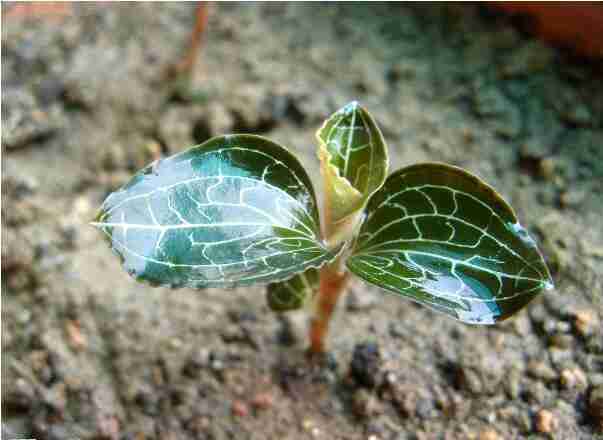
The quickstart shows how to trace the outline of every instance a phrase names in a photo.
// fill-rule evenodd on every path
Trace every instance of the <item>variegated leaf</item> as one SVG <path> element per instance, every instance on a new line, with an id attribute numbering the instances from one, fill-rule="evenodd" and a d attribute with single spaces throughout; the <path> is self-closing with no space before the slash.
<path id="1" fill-rule="evenodd" d="M 509 205 L 489 186 L 477 177 L 459 168 L 438 163 L 428 163 L 411 166 L 400 170 L 390 176 L 383 187 L 371 198 L 353 254 L 346 263 L 350 271 L 369 282 L 448 314 L 464 322 L 479 324 L 490 324 L 509 317 L 524 306 L 544 289 L 551 289 L 553 285 L 548 269 L 534 241 L 520 224 Z"/>
<path id="2" fill-rule="evenodd" d="M 327 250 L 320 239 L 318 214 L 311 182 L 298 160 L 284 148 L 262 137 L 250 135 L 231 135 L 214 138 L 201 145 L 150 165 L 134 176 L 128 184 L 108 197 L 94 223 L 108 236 L 115 252 L 121 257 L 125 269 L 137 279 L 156 285 L 202 287 L 231 287 L 260 282 L 273 282 L 287 279 L 312 267 L 317 267 L 334 258 L 336 250 Z"/>

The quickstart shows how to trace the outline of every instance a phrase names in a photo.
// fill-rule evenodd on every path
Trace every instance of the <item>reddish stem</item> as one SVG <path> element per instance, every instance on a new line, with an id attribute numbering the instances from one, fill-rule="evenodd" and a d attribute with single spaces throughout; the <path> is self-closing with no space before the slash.
<path id="1" fill-rule="evenodd" d="M 195 14 L 195 20 L 193 29 L 190 35 L 188 48 L 184 57 L 176 64 L 171 66 L 168 70 L 168 75 L 175 76 L 182 74 L 190 74 L 196 62 L 201 45 L 202 37 L 207 26 L 208 12 L 208 2 L 199 2 L 196 7 Z"/>
<path id="2" fill-rule="evenodd" d="M 319 354 L 325 352 L 325 341 L 329 325 L 338 300 L 343 292 L 348 279 L 348 273 L 344 270 L 340 270 L 340 265 L 337 259 L 335 262 L 322 268 L 320 274 L 320 286 L 315 312 L 310 325 L 310 352 L 314 354 Z"/>

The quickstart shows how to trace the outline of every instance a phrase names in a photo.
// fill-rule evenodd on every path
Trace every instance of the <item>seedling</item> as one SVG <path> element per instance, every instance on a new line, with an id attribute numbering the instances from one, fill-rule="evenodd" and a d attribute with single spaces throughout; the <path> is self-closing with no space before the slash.
<path id="1" fill-rule="evenodd" d="M 138 280 L 157 286 L 204 288 L 228 288 L 266 282 L 269 308 L 282 312 L 301 308 L 313 299 L 314 311 L 310 327 L 310 352 L 323 353 L 329 322 L 350 274 L 393 293 L 408 298 L 469 324 L 492 324 L 513 315 L 543 290 L 554 287 L 549 272 L 533 239 L 519 223 L 512 209 L 493 188 L 463 169 L 440 163 L 422 163 L 403 168 L 388 176 L 388 157 L 385 141 L 373 117 L 354 101 L 331 116 L 316 133 L 325 193 L 321 225 L 313 185 L 298 159 L 284 147 L 258 135 L 222 135 L 168 158 L 156 161 L 139 172 L 122 188 L 108 196 L 93 224 L 105 233 L 127 272 Z"/>

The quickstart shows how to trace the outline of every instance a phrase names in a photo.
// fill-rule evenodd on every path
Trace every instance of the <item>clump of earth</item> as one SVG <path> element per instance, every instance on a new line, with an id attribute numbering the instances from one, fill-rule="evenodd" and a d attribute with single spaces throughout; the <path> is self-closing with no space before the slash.
<path id="1" fill-rule="evenodd" d="M 603 227 L 603 97 L 600 62 L 583 60 L 540 43 L 516 27 L 514 21 L 477 5 L 293 4 L 213 4 L 199 57 L 189 80 L 166 80 L 165 68 L 182 56 L 193 24 L 195 4 L 71 4 L 49 8 L 2 4 L 2 436 L 8 438 L 209 438 L 492 439 L 515 438 L 588 439 L 601 435 L 603 424 Z M 393 169 L 420 161 L 443 161 L 464 167 L 498 188 L 539 242 L 555 278 L 555 289 L 542 295 L 511 320 L 492 327 L 467 326 L 358 282 L 353 284 L 331 332 L 329 356 L 316 365 L 305 358 L 305 315 L 276 316 L 267 310 L 262 286 L 225 291 L 216 289 L 202 291 L 155 289 L 137 284 L 123 272 L 98 232 L 87 224 L 106 195 L 158 155 L 168 155 L 224 132 L 250 132 L 265 135 L 293 149 L 319 183 L 314 133 L 325 117 L 351 100 L 359 100 L 377 119 L 389 144 Z"/>

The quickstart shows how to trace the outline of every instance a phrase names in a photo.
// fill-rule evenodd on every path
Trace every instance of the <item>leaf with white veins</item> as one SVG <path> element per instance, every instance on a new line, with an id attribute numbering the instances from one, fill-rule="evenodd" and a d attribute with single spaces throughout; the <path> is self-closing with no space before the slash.
<path id="1" fill-rule="evenodd" d="M 155 285 L 199 287 L 232 287 L 261 282 L 273 282 L 285 280 L 310 268 L 316 268 L 335 258 L 336 250 L 327 250 L 320 239 L 318 212 L 311 182 L 298 160 L 284 148 L 262 137 L 250 135 L 231 135 L 214 138 L 201 145 L 150 165 L 134 176 L 130 182 L 107 198 L 93 224 L 109 237 L 113 250 L 119 255 L 127 272 L 137 279 Z"/>
<path id="2" fill-rule="evenodd" d="M 320 144 L 318 150 L 325 187 L 326 209 L 326 226 L 334 231 L 344 223 L 353 221 L 364 207 L 367 201 L 383 184 L 387 176 L 388 160 L 386 143 L 376 123 L 370 114 L 356 102 L 352 102 L 333 114 L 316 133 Z"/>
<path id="3" fill-rule="evenodd" d="M 480 179 L 459 168 L 439 163 L 426 163 L 403 168 L 390 176 L 383 187 L 371 198 L 352 256 L 347 261 L 347 269 L 366 281 L 445 313 L 461 321 L 476 324 L 490 324 L 508 318 L 524 306 L 544 289 L 551 289 L 553 285 L 548 269 L 534 241 L 520 224 L 511 208 L 494 190 Z"/>

